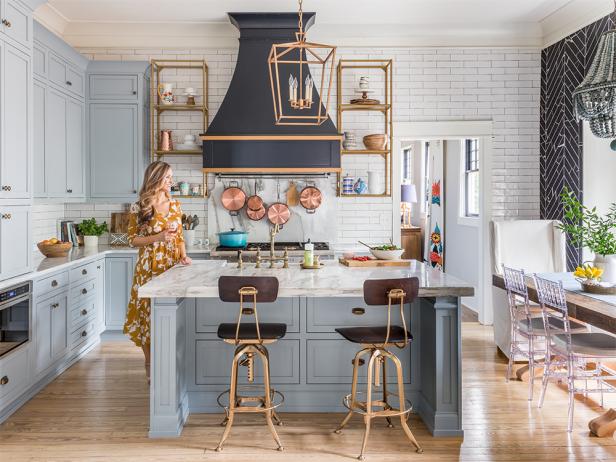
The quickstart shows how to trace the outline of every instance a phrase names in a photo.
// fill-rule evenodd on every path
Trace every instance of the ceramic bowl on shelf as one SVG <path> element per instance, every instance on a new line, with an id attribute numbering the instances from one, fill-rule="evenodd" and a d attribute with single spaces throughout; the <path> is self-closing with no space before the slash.
<path id="1" fill-rule="evenodd" d="M 387 145 L 388 141 L 387 135 L 383 134 L 370 134 L 372 135 L 367 135 L 363 137 L 363 142 L 367 149 L 372 150 L 383 150 L 387 149 Z"/>
<path id="2" fill-rule="evenodd" d="M 176 144 L 175 147 L 176 150 L 181 151 L 198 150 L 200 146 L 195 143 L 184 143 L 182 144 Z"/>

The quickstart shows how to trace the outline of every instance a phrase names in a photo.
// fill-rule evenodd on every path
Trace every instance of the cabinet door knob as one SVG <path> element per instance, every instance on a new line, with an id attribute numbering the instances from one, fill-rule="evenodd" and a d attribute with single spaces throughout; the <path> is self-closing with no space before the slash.
<path id="1" fill-rule="evenodd" d="M 66 85 L 71 86 L 72 86 L 72 82 L 70 81 L 66 81 Z"/>
<path id="2" fill-rule="evenodd" d="M 3 219 L 10 220 L 12 217 L 13 216 L 9 213 L 5 213 L 7 214 L 2 214 L 1 217 Z"/>
<path id="3" fill-rule="evenodd" d="M 99 265 L 97 265 L 97 269 L 101 269 L 101 266 Z"/>
<path id="4" fill-rule="evenodd" d="M 6 19 L 2 19 L 2 24 L 9 28 L 12 26 L 11 22 Z"/>
<path id="5" fill-rule="evenodd" d="M 137 190 L 133 190 L 133 194 L 136 194 L 137 192 Z"/>
<path id="6" fill-rule="evenodd" d="M 52 309 L 54 309 L 58 307 L 59 307 L 59 303 L 53 303 L 51 306 Z"/>
<path id="7" fill-rule="evenodd" d="M 83 316 L 87 315 L 88 311 L 85 309 L 84 308 L 81 312 L 81 313 Z"/>
<path id="8" fill-rule="evenodd" d="M 86 332 L 85 330 L 81 332 L 81 336 L 84 337 L 88 336 L 87 335 L 87 330 Z"/>
<path id="9" fill-rule="evenodd" d="M 134 95 L 138 94 L 137 93 L 137 91 L 133 90 L 132 93 Z"/>
<path id="10" fill-rule="evenodd" d="M 83 295 L 84 293 L 84 295 L 88 293 L 87 289 L 85 288 L 81 291 Z"/>
<path id="11" fill-rule="evenodd" d="M 57 280 L 52 280 L 51 285 L 52 287 L 56 287 L 58 284 Z"/>
<path id="12" fill-rule="evenodd" d="M 87 273 L 87 269 L 83 268 L 85 269 L 82 269 L 82 275 L 86 275 Z"/>
<path id="13" fill-rule="evenodd" d="M 353 308 L 352 311 L 353 314 L 356 315 L 361 315 L 365 314 L 365 309 L 363 308 Z"/>
<path id="14" fill-rule="evenodd" d="M 1 378 L 0 379 L 0 385 L 5 385 L 9 383 L 9 377 L 5 375 Z"/>

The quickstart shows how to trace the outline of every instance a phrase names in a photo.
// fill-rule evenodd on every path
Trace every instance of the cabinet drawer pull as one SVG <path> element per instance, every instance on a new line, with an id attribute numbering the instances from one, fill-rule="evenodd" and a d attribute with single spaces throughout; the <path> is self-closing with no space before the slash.
<path id="1" fill-rule="evenodd" d="M 83 288 L 81 292 L 81 293 L 85 295 L 85 294 L 89 293 L 88 292 L 86 288 Z"/>
<path id="2" fill-rule="evenodd" d="M 6 19 L 2 19 L 2 24 L 9 28 L 11 28 L 12 25 L 11 22 Z"/>
<path id="3" fill-rule="evenodd" d="M 355 315 L 361 315 L 365 314 L 365 309 L 363 308 L 361 308 L 357 307 L 359 308 L 354 308 L 352 309 L 352 313 Z"/>
<path id="4" fill-rule="evenodd" d="M 67 193 L 69 193 L 69 194 L 73 192 L 72 189 L 67 189 Z"/>
<path id="5" fill-rule="evenodd" d="M 101 269 L 101 266 L 99 265 L 97 265 L 97 269 Z"/>
<path id="6" fill-rule="evenodd" d="M 86 275 L 87 273 L 87 269 L 83 268 L 81 273 L 82 275 Z"/>
<path id="7" fill-rule="evenodd" d="M 363 358 L 359 358 L 357 361 L 357 365 L 359 366 L 363 366 L 365 364 L 365 360 Z M 355 362 L 354 358 L 352 361 L 351 359 L 351 362 L 354 366 L 354 360 Z"/>
<path id="8" fill-rule="evenodd" d="M 87 330 L 86 332 L 85 330 L 81 332 L 81 337 L 86 337 L 87 335 Z"/>
<path id="9" fill-rule="evenodd" d="M 88 311 L 86 309 L 82 309 L 81 314 L 82 315 L 84 316 L 87 315 Z"/>
<path id="10" fill-rule="evenodd" d="M 5 213 L 7 214 L 2 214 L 1 217 L 3 219 L 10 220 L 12 217 L 13 216 L 9 213 Z"/>
<path id="11" fill-rule="evenodd" d="M 5 375 L 1 378 L 0 379 L 0 385 L 5 385 L 9 383 L 9 377 Z"/>
<path id="12" fill-rule="evenodd" d="M 51 285 L 51 287 L 55 287 L 59 285 L 58 284 L 57 280 L 52 280 Z"/>
<path id="13" fill-rule="evenodd" d="M 59 303 L 53 303 L 51 306 L 52 309 L 58 308 L 59 307 Z"/>
<path id="14" fill-rule="evenodd" d="M 68 86 L 72 86 L 72 82 L 70 81 L 66 81 L 66 83 Z"/>
<path id="15" fill-rule="evenodd" d="M 11 191 L 11 186 L 9 185 L 3 185 L 2 188 L 3 191 Z"/>
<path id="16" fill-rule="evenodd" d="M 135 95 L 137 94 L 137 91 L 132 91 L 132 94 Z"/>

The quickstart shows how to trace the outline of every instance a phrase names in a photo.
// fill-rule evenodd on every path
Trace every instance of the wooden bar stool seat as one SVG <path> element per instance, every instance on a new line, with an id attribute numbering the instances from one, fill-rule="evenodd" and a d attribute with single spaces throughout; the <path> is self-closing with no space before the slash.
<path id="1" fill-rule="evenodd" d="M 423 451 L 407 424 L 408 416 L 412 409 L 411 404 L 405 397 L 402 365 L 398 357 L 388 349 L 393 346 L 403 348 L 413 340 L 407 328 L 404 312 L 404 306 L 413 302 L 417 296 L 419 284 L 418 278 L 401 278 L 403 279 L 366 280 L 363 286 L 364 300 L 367 305 L 387 306 L 387 326 L 346 327 L 334 329 L 348 341 L 364 346 L 353 358 L 353 376 L 351 393 L 343 398 L 343 403 L 350 410 L 334 433 L 340 433 L 354 414 L 362 414 L 365 425 L 365 431 L 360 454 L 357 459 L 363 460 L 373 418 L 386 418 L 389 427 L 393 427 L 391 417 L 399 417 L 402 429 L 419 454 Z M 367 387 L 364 401 L 358 398 L 363 395 L 358 389 L 359 368 L 365 361 L 364 356 L 368 357 L 367 364 Z M 392 361 L 396 369 L 397 385 L 397 394 L 387 389 L 387 361 Z M 402 326 L 391 324 L 392 308 L 398 306 Z M 372 396 L 373 387 L 382 387 L 381 399 Z M 397 397 L 398 408 L 393 405 L 390 397 Z"/>
<path id="2" fill-rule="evenodd" d="M 279 323 L 259 323 L 257 307 L 257 302 L 272 303 L 277 299 L 279 281 L 274 277 L 255 277 L 221 276 L 218 283 L 220 299 L 225 302 L 239 302 L 239 313 L 237 323 L 221 323 L 218 328 L 218 337 L 225 342 L 236 346 L 232 363 L 230 388 L 218 396 L 218 403 L 225 408 L 226 417 L 223 423 L 225 429 L 216 450 L 222 451 L 224 443 L 229 435 L 236 413 L 263 413 L 270 431 L 281 452 L 283 447 L 273 424 L 274 419 L 280 426 L 281 422 L 274 410 L 284 402 L 284 395 L 270 387 L 270 363 L 269 354 L 265 346 L 275 342 L 286 334 L 287 325 Z M 261 360 L 263 372 L 263 386 L 258 388 L 254 384 L 254 361 L 257 356 Z M 240 386 L 238 382 L 238 371 L 240 366 L 246 366 L 248 385 Z M 254 316 L 254 323 L 241 323 L 243 316 Z M 221 399 L 228 394 L 228 406 L 223 405 Z M 249 306 L 245 306 L 246 301 Z"/>

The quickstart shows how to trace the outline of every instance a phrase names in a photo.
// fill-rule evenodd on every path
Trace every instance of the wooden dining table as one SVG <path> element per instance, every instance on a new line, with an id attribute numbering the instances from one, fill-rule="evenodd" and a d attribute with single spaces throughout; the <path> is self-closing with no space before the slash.
<path id="1" fill-rule="evenodd" d="M 581 286 L 573 277 L 571 273 L 547 273 L 538 275 L 553 280 L 561 280 L 565 289 L 569 316 L 610 333 L 616 334 L 616 296 L 600 296 L 583 293 L 581 290 Z M 532 277 L 526 277 L 526 284 L 528 288 L 529 298 L 532 301 L 538 303 L 538 299 L 536 290 Z M 505 289 L 504 279 L 502 275 L 493 274 L 493 286 Z"/>

